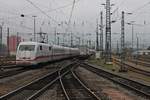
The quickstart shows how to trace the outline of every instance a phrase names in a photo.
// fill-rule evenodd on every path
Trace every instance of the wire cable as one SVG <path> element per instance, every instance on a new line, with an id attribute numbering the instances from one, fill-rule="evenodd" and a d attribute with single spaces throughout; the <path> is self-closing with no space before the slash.
<path id="1" fill-rule="evenodd" d="M 75 2 L 77 1 L 74 0 L 73 3 L 70 15 L 68 23 L 68 25 L 70 25 L 73 12 L 75 6 Z"/>
<path id="2" fill-rule="evenodd" d="M 134 13 L 144 8 L 148 5 L 150 4 L 150 2 L 149 2 L 147 3 L 146 3 L 143 5 L 139 7 L 132 11 L 132 13 Z"/>
<path id="3" fill-rule="evenodd" d="M 47 14 L 47 13 L 37 6 L 31 1 L 29 0 L 25 0 L 28 2 L 36 8 L 42 13 L 50 19 L 53 19 L 51 20 L 58 24 L 58 22 Z"/>

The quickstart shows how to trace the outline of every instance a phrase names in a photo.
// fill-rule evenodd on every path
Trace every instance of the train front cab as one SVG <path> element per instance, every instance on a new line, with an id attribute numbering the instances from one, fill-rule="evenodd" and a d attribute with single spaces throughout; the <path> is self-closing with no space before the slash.
<path id="1" fill-rule="evenodd" d="M 37 63 L 38 62 L 34 61 L 36 53 L 36 49 L 35 51 L 36 45 L 32 44 L 20 44 L 17 49 L 16 60 L 16 64 L 18 65 L 27 66 L 32 65 L 36 65 Z"/>

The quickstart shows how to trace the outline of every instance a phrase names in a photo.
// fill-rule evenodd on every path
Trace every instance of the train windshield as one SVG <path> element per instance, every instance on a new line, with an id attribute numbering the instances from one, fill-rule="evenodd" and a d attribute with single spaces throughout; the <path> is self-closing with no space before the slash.
<path id="1" fill-rule="evenodd" d="M 35 45 L 20 45 L 19 50 L 22 51 L 34 51 L 35 47 Z"/>

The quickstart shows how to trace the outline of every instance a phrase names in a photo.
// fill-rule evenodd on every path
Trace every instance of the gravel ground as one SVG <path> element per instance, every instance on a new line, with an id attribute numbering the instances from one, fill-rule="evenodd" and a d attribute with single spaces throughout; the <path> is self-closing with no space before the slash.
<path id="1" fill-rule="evenodd" d="M 61 88 L 59 83 L 56 83 L 52 85 L 51 88 L 50 88 L 45 92 L 43 93 L 45 94 L 43 94 L 35 100 L 65 100 L 64 95 L 62 92 Z"/>
<path id="2" fill-rule="evenodd" d="M 142 75 L 134 72 L 128 71 L 128 73 L 126 74 L 119 73 L 120 75 L 124 75 L 123 76 L 131 79 L 139 82 L 147 85 L 150 86 L 150 77 L 148 76 Z"/>
<path id="3" fill-rule="evenodd" d="M 129 61 L 126 63 L 130 63 L 128 64 L 132 65 L 136 68 L 137 68 L 148 71 L 150 72 L 150 66 L 146 66 L 138 64 L 138 62 L 136 65 L 136 60 L 133 61 L 135 62 Z M 141 61 L 139 62 L 144 62 L 142 61 Z"/>
<path id="4" fill-rule="evenodd" d="M 51 68 L 42 68 L 40 69 L 36 69 L 25 72 L 15 75 L 14 76 L 5 78 L 0 80 L 0 96 L 5 94 L 17 88 L 27 84 L 30 82 L 31 82 L 36 79 L 37 79 L 42 76 L 46 74 L 55 70 L 57 69 L 53 68 L 49 69 Z"/>
<path id="5" fill-rule="evenodd" d="M 7 71 L 14 71 L 12 70 L 22 69 L 20 68 L 7 68 L 9 69 L 4 69 L 0 70 L 0 73 L 3 73 Z"/>
<path id="6" fill-rule="evenodd" d="M 135 72 L 129 71 L 126 73 L 121 73 L 118 71 L 120 67 L 118 65 L 114 66 L 116 70 L 114 71 L 111 70 L 106 68 L 107 67 L 100 67 L 102 66 L 94 63 L 89 62 L 92 64 L 97 66 L 94 67 L 105 69 L 110 71 L 111 72 L 124 77 L 128 78 L 132 80 L 138 81 L 139 82 L 150 86 L 150 77 L 140 74 L 139 74 Z"/>
<path id="7" fill-rule="evenodd" d="M 95 91 L 97 95 L 98 92 L 101 96 L 103 95 L 108 96 L 106 97 L 112 100 L 145 100 L 139 97 L 137 97 L 132 93 L 127 90 L 122 88 L 119 86 L 114 84 L 108 80 L 105 79 L 97 75 L 96 74 L 89 71 L 81 67 L 80 67 L 76 69 L 76 72 L 79 76 L 86 84 L 89 87 L 94 91 Z M 106 98 L 105 100 L 107 100 Z"/>

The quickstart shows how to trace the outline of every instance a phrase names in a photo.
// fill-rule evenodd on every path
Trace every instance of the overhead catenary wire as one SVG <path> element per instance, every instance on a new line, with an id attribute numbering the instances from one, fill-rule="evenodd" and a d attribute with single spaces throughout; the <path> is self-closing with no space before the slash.
<path id="1" fill-rule="evenodd" d="M 62 9 L 72 6 L 72 2 L 71 4 L 67 4 L 53 9 L 43 11 L 46 13 L 52 12 Z M 32 15 L 38 12 L 33 12 L 26 15 L 31 15 L 32 13 Z M 78 0 L 74 3 L 77 3 L 81 0 Z"/>
<path id="2" fill-rule="evenodd" d="M 29 0 L 25 0 L 28 2 L 36 8 L 42 13 L 46 16 L 53 21 L 58 24 L 58 22 L 47 14 L 47 13 L 37 6 L 31 1 Z"/>
<path id="3" fill-rule="evenodd" d="M 135 13 L 142 9 L 146 7 L 146 6 L 150 4 L 150 2 L 148 2 L 144 4 L 137 8 L 132 11 L 131 10 L 132 15 L 137 14 Z M 118 11 L 119 7 L 119 6 L 113 11 L 112 15 L 113 14 L 117 11 Z M 121 20 L 121 17 L 119 15 L 117 19 L 116 17 L 116 21 Z M 119 5 L 122 5 L 124 1 L 121 1 L 123 2 Z M 140 14 L 138 14 L 134 17 L 136 17 Z"/>
<path id="4" fill-rule="evenodd" d="M 61 9 L 59 9 L 60 13 L 63 13 L 61 14 L 65 15 L 64 11 Z M 58 4 L 54 1 L 56 0 L 53 0 L 56 5 Z"/>
<path id="5" fill-rule="evenodd" d="M 132 13 L 134 13 L 144 8 L 148 5 L 150 4 L 150 2 L 148 2 L 143 5 L 139 7 L 132 11 Z"/>
<path id="6" fill-rule="evenodd" d="M 4 13 L 9 13 L 10 14 L 11 13 L 12 15 L 17 15 L 19 12 L 14 7 L 10 7 L 11 6 L 3 2 L 3 0 L 2 1 L 0 1 L 0 4 L 4 6 L 4 8 L 0 10 L 3 10 L 3 9 L 6 10 L 8 7 L 12 9 L 7 11 L 4 11 Z M 0 13 L 3 11 L 0 11 Z M 6 7 L 6 8 L 5 7 Z"/>
<path id="7" fill-rule="evenodd" d="M 25 0 L 27 1 L 31 4 L 42 13 L 45 15 L 50 19 L 52 19 L 55 23 L 59 24 L 56 20 L 49 16 L 46 12 L 46 11 L 43 10 L 37 6 L 31 1 L 29 0 Z M 54 11 L 68 7 L 72 5 L 73 4 L 68 4 L 54 9 L 52 9 L 48 11 L 47 12 L 50 12 Z M 8 18 L 13 18 L 20 17 L 20 14 L 15 14 L 16 16 L 10 17 Z M 30 14 L 26 14 L 26 18 L 27 17 L 31 19 L 31 17 L 27 16 Z M 75 3 L 79 2 L 81 0 L 77 0 Z M 33 13 L 32 14 L 33 16 Z M 14 15 L 14 14 L 13 13 L 13 15 Z M 19 15 L 19 16 L 18 17 L 18 15 Z"/>
<path id="8" fill-rule="evenodd" d="M 149 2 L 147 3 L 146 3 L 143 5 L 139 7 L 132 11 L 133 14 L 136 14 L 134 13 L 140 10 L 143 9 L 150 4 L 150 2 Z M 141 12 L 137 14 L 133 17 L 135 18 L 136 16 L 137 18 L 140 13 L 141 15 Z"/>
<path id="9" fill-rule="evenodd" d="M 118 11 L 120 7 L 124 2 L 126 0 L 121 0 L 123 1 L 119 4 L 118 5 L 114 11 L 113 10 L 112 15 Z"/>
<path id="10" fill-rule="evenodd" d="M 73 3 L 70 15 L 68 22 L 68 25 L 70 25 L 73 12 L 75 6 L 75 2 L 77 1 L 74 0 Z"/>
<path id="11" fill-rule="evenodd" d="M 71 6 L 72 6 L 72 2 L 71 4 L 66 4 L 68 5 L 61 6 L 57 8 L 55 8 L 51 10 L 45 11 L 48 12 L 55 11 L 61 9 Z M 77 0 L 75 3 L 75 4 L 79 2 L 81 0 Z"/>
<path id="12" fill-rule="evenodd" d="M 51 12 L 56 11 L 61 9 L 66 8 L 73 5 L 71 4 L 73 3 L 65 5 L 49 10 L 45 11 L 46 12 Z M 21 17 L 17 15 L 20 15 L 20 13 L 16 13 L 12 12 L 8 14 L 10 14 L 12 15 L 12 14 L 17 16 L 10 17 L 8 18 L 12 18 Z M 28 17 L 30 15 L 32 15 L 37 12 L 33 12 L 25 15 L 28 15 L 26 16 L 31 19 L 31 17 Z M 74 3 L 76 3 L 80 1 L 81 0 L 79 0 Z"/>

